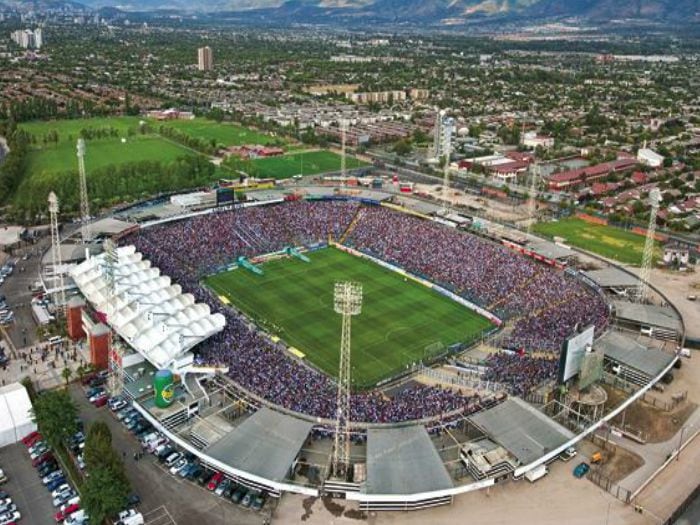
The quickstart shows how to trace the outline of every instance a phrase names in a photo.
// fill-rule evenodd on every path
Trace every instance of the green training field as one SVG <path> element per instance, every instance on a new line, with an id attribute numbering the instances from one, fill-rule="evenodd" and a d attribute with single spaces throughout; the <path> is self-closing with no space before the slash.
<path id="1" fill-rule="evenodd" d="M 577 218 L 570 218 L 553 222 L 535 224 L 534 231 L 543 235 L 563 237 L 567 243 L 617 261 L 624 264 L 641 265 L 645 241 L 643 236 L 616 227 L 591 224 Z"/>
<path id="2" fill-rule="evenodd" d="M 164 122 L 150 122 L 156 130 L 161 126 L 174 128 L 192 137 L 202 139 L 208 141 L 215 140 L 217 143 L 227 147 L 237 145 L 266 145 L 285 141 L 277 137 L 233 124 L 227 123 L 222 123 L 202 118 L 198 118 L 191 120 L 176 120 Z"/>
<path id="3" fill-rule="evenodd" d="M 341 171 L 341 157 L 333 152 L 322 150 L 317 151 L 301 152 L 282 156 L 257 159 L 250 161 L 251 170 L 250 174 L 260 178 L 271 178 L 282 179 L 289 178 L 295 175 L 313 175 L 324 173 Z M 369 165 L 353 157 L 346 157 L 346 169 L 352 169 Z"/>
<path id="4" fill-rule="evenodd" d="M 37 145 L 42 145 L 42 140 L 44 136 L 53 131 L 58 132 L 59 142 L 70 142 L 74 144 L 83 129 L 107 129 L 112 128 L 118 131 L 120 137 L 126 137 L 129 129 L 132 128 L 136 129 L 142 119 L 138 117 L 130 117 L 100 117 L 83 119 L 37 121 L 28 122 L 20 124 L 20 128 L 35 137 L 37 141 Z"/>
<path id="5" fill-rule="evenodd" d="M 292 257 L 267 262 L 262 267 L 265 274 L 260 277 L 247 270 L 238 269 L 208 277 L 205 282 L 218 294 L 224 296 L 262 326 L 305 354 L 308 360 L 330 375 L 338 376 L 341 317 L 333 311 L 334 282 L 355 281 L 363 285 L 363 312 L 352 320 L 352 363 L 354 384 L 359 387 L 369 387 L 426 357 L 426 347 L 442 343 L 445 347 L 452 343 L 468 341 L 491 325 L 489 321 L 452 300 L 376 264 L 332 248 L 307 254 L 311 260 L 309 264 Z"/>
<path id="6" fill-rule="evenodd" d="M 119 139 L 103 139 L 87 141 L 85 160 L 87 171 L 109 166 L 142 161 L 159 161 L 168 162 L 186 155 L 193 155 L 191 151 L 174 143 L 153 135 L 141 136 L 137 135 L 126 139 L 125 144 Z M 41 176 L 45 173 L 61 172 L 72 170 L 76 172 L 78 168 L 75 143 L 66 141 L 57 144 L 31 150 L 28 155 L 26 172 L 29 177 Z"/>

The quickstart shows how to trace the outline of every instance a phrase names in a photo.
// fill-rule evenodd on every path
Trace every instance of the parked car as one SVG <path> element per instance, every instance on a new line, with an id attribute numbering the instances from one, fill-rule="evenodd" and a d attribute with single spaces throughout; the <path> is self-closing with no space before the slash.
<path id="1" fill-rule="evenodd" d="M 231 483 L 232 482 L 228 479 L 224 479 L 224 480 L 220 482 L 214 491 L 216 495 L 222 496 L 226 490 L 227 490 Z"/>
<path id="2" fill-rule="evenodd" d="M 66 483 L 63 483 L 51 492 L 52 497 L 55 497 L 60 494 L 71 490 L 71 486 Z"/>
<path id="3" fill-rule="evenodd" d="M 180 457 L 179 459 L 170 466 L 170 472 L 173 476 L 174 475 L 178 474 L 181 469 L 185 468 L 188 464 L 187 460 L 183 457 Z"/>
<path id="4" fill-rule="evenodd" d="M 55 459 L 52 453 L 48 451 L 42 455 L 36 458 L 32 459 L 32 466 L 37 467 L 42 464 L 46 463 L 48 461 L 55 461 Z"/>
<path id="5" fill-rule="evenodd" d="M 203 466 L 196 464 L 194 468 L 190 470 L 186 476 L 185 476 L 187 480 L 192 481 L 198 480 L 201 475 L 204 471 L 205 470 Z"/>
<path id="6" fill-rule="evenodd" d="M 243 498 L 246 494 L 248 492 L 246 488 L 242 486 L 239 486 L 233 493 L 231 496 L 231 501 L 235 503 L 239 503 Z"/>
<path id="7" fill-rule="evenodd" d="M 69 505 L 63 505 L 59 511 L 55 514 L 54 518 L 57 523 L 62 521 L 80 509 L 80 504 L 71 504 Z"/>
<path id="8" fill-rule="evenodd" d="M 206 469 L 201 472 L 201 473 L 197 479 L 198 484 L 201 486 L 207 485 L 212 477 L 214 476 L 214 472 L 207 469 Z"/>
<path id="9" fill-rule="evenodd" d="M 34 443 L 42 438 L 41 434 L 37 431 L 33 431 L 22 439 L 23 444 L 28 447 L 33 445 Z"/>
<path id="10" fill-rule="evenodd" d="M 0 515 L 0 525 L 9 525 L 20 520 L 21 518 L 21 513 L 15 510 L 15 511 L 5 513 Z"/>
<path id="11" fill-rule="evenodd" d="M 2 469 L 0 469 L 0 484 L 2 484 L 8 481 L 8 478 Z"/>
<path id="12" fill-rule="evenodd" d="M 210 491 L 214 491 L 222 480 L 223 480 L 224 475 L 220 472 L 216 472 L 210 479 L 207 485 L 207 489 Z"/>
<path id="13" fill-rule="evenodd" d="M 30 457 L 33 461 L 34 460 L 40 457 L 47 452 L 48 452 L 48 447 L 45 443 L 41 442 L 39 444 L 34 447 L 33 451 L 30 452 Z"/>
<path id="14" fill-rule="evenodd" d="M 107 402 L 107 395 L 105 394 L 95 399 L 92 403 L 96 408 L 99 408 L 105 406 Z"/>
<path id="15" fill-rule="evenodd" d="M 54 507 L 58 507 L 63 504 L 70 499 L 77 495 L 71 488 L 69 491 L 59 493 L 58 495 L 54 497 L 53 502 L 52 501 Z"/>
<path id="16" fill-rule="evenodd" d="M 259 511 L 263 508 L 265 501 L 265 494 L 263 493 L 258 493 L 254 498 L 251 507 L 254 510 Z"/>
<path id="17" fill-rule="evenodd" d="M 48 490 L 52 491 L 56 489 L 67 482 L 64 476 L 62 476 L 52 481 L 46 485 Z"/>
<path id="18" fill-rule="evenodd" d="M 240 503 L 243 507 L 247 508 L 251 506 L 253 499 L 254 493 L 251 491 L 245 494 Z"/>
<path id="19" fill-rule="evenodd" d="M 583 462 L 576 466 L 573 472 L 573 474 L 575 477 L 580 479 L 586 475 L 590 469 L 590 467 L 587 463 Z"/>
<path id="20" fill-rule="evenodd" d="M 54 480 L 59 478 L 63 476 L 63 472 L 60 470 L 56 470 L 42 478 L 42 482 L 45 486 L 46 485 Z"/>

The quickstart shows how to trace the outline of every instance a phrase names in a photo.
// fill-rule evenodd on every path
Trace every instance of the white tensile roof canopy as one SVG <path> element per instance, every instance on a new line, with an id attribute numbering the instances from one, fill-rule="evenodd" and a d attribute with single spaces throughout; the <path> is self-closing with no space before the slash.
<path id="1" fill-rule="evenodd" d="M 19 383 L 14 383 L 0 388 L 0 448 L 17 442 L 38 428 L 32 419 L 31 412 L 32 405 L 29 396 L 25 387 Z"/>
<path id="2" fill-rule="evenodd" d="M 71 275 L 81 292 L 96 310 L 106 315 L 106 321 L 126 342 L 158 368 L 172 368 L 175 363 L 183 358 L 191 348 L 223 329 L 225 325 L 225 317 L 218 313 L 212 314 L 207 304 L 197 303 L 191 294 L 183 293 L 180 286 L 172 283 L 170 277 L 161 274 L 160 270 L 152 266 L 134 246 L 123 246 L 115 249 L 115 256 L 110 263 L 106 253 L 92 257 L 71 270 Z M 110 284 L 110 271 L 114 278 L 114 290 Z"/>

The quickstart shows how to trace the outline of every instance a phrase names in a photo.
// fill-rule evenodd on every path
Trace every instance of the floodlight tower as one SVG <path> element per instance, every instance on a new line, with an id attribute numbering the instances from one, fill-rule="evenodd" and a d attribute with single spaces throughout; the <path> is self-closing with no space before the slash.
<path id="1" fill-rule="evenodd" d="M 655 239 L 656 221 L 661 200 L 660 190 L 654 187 L 649 194 L 649 201 L 651 205 L 650 216 L 644 248 L 642 263 L 640 271 L 640 281 L 638 295 L 638 299 L 641 304 L 647 301 L 649 293 L 649 283 L 653 261 L 654 245 Z"/>
<path id="2" fill-rule="evenodd" d="M 539 182 L 541 174 L 539 165 L 536 161 L 531 174 L 531 182 L 529 190 L 528 217 L 527 234 L 530 235 L 532 227 L 535 221 L 537 196 L 537 183 Z"/>
<path id="3" fill-rule="evenodd" d="M 439 110 L 436 106 L 436 117 L 434 129 L 433 146 L 433 154 L 434 158 L 438 159 L 440 152 L 440 147 L 442 124 L 442 118 L 444 115 L 444 110 Z"/>
<path id="4" fill-rule="evenodd" d="M 340 120 L 341 134 L 341 176 L 343 180 L 343 184 L 345 184 L 346 168 L 346 138 L 347 124 L 347 120 L 343 118 Z"/>
<path id="5" fill-rule="evenodd" d="M 362 299 L 362 287 L 360 283 L 346 282 L 335 283 L 334 296 L 334 311 L 342 315 L 341 347 L 336 404 L 336 419 L 333 461 L 333 475 L 345 480 L 350 464 L 350 427 L 351 361 L 351 317 L 361 313 Z"/>
<path id="6" fill-rule="evenodd" d="M 123 362 L 124 352 L 124 348 L 121 342 L 117 341 L 113 334 L 111 339 L 112 343 L 109 350 L 108 360 L 109 380 L 108 385 L 110 393 L 113 397 L 119 395 L 123 392 L 124 384 Z M 117 245 L 113 239 L 109 238 L 103 243 L 104 253 L 104 263 L 101 268 L 108 286 L 107 290 L 112 301 L 117 297 L 116 285 L 116 277 L 118 262 L 118 258 Z"/>
<path id="7" fill-rule="evenodd" d="M 81 225 L 81 234 L 83 244 L 87 244 L 91 237 L 89 222 L 90 218 L 89 204 L 87 190 L 86 176 L 84 160 L 85 150 L 85 141 L 81 137 L 77 142 L 77 153 L 79 168 L 80 201 Z"/>
<path id="8" fill-rule="evenodd" d="M 56 194 L 52 191 L 49 195 L 48 199 L 50 219 L 50 226 L 52 249 L 53 285 L 53 300 L 58 313 L 63 315 L 65 306 L 65 292 L 64 287 L 63 274 L 59 267 L 61 265 L 60 246 L 60 241 L 58 227 L 58 222 L 59 204 Z"/>
<path id="9" fill-rule="evenodd" d="M 444 167 L 443 182 L 443 191 L 442 189 L 444 203 L 443 210 L 445 216 L 449 211 L 449 206 L 448 202 L 449 194 L 448 190 L 449 182 L 449 171 L 451 151 L 451 137 L 446 136 L 443 146 L 445 159 Z"/>

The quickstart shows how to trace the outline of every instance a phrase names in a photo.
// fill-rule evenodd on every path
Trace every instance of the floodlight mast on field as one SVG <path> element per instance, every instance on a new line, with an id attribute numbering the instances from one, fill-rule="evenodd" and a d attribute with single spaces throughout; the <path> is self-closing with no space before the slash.
<path id="1" fill-rule="evenodd" d="M 50 219 L 50 226 L 52 250 L 53 286 L 53 299 L 57 312 L 62 316 L 64 312 L 66 302 L 65 297 L 63 274 L 62 270 L 59 268 L 62 262 L 60 251 L 60 241 L 58 227 L 59 204 L 56 194 L 52 191 L 49 195 L 48 200 Z"/>
<path id="2" fill-rule="evenodd" d="M 77 142 L 77 153 L 79 168 L 80 201 L 81 225 L 81 234 L 83 244 L 87 244 L 91 238 L 91 234 L 89 222 L 90 218 L 89 204 L 87 190 L 85 166 L 84 160 L 85 150 L 85 141 L 81 137 Z"/>
<path id="3" fill-rule="evenodd" d="M 651 270 L 653 262 L 654 244 L 655 239 L 656 221 L 661 199 L 660 190 L 654 187 L 649 194 L 649 201 L 651 205 L 649 225 L 647 231 L 643 255 L 642 264 L 640 271 L 640 281 L 638 295 L 638 299 L 640 303 L 646 303 L 649 295 L 649 282 L 651 275 Z"/>
<path id="4" fill-rule="evenodd" d="M 362 305 L 362 284 L 350 282 L 340 282 L 335 284 L 334 295 L 334 311 L 342 315 L 341 345 L 336 404 L 336 417 L 334 450 L 333 457 L 333 473 L 337 478 L 346 479 L 350 465 L 350 406 L 351 384 L 351 317 L 360 314 Z"/>
<path id="5" fill-rule="evenodd" d="M 341 176 L 343 184 L 347 183 L 346 182 L 346 134 L 348 123 L 347 119 L 344 118 L 340 119 L 341 135 Z"/>

